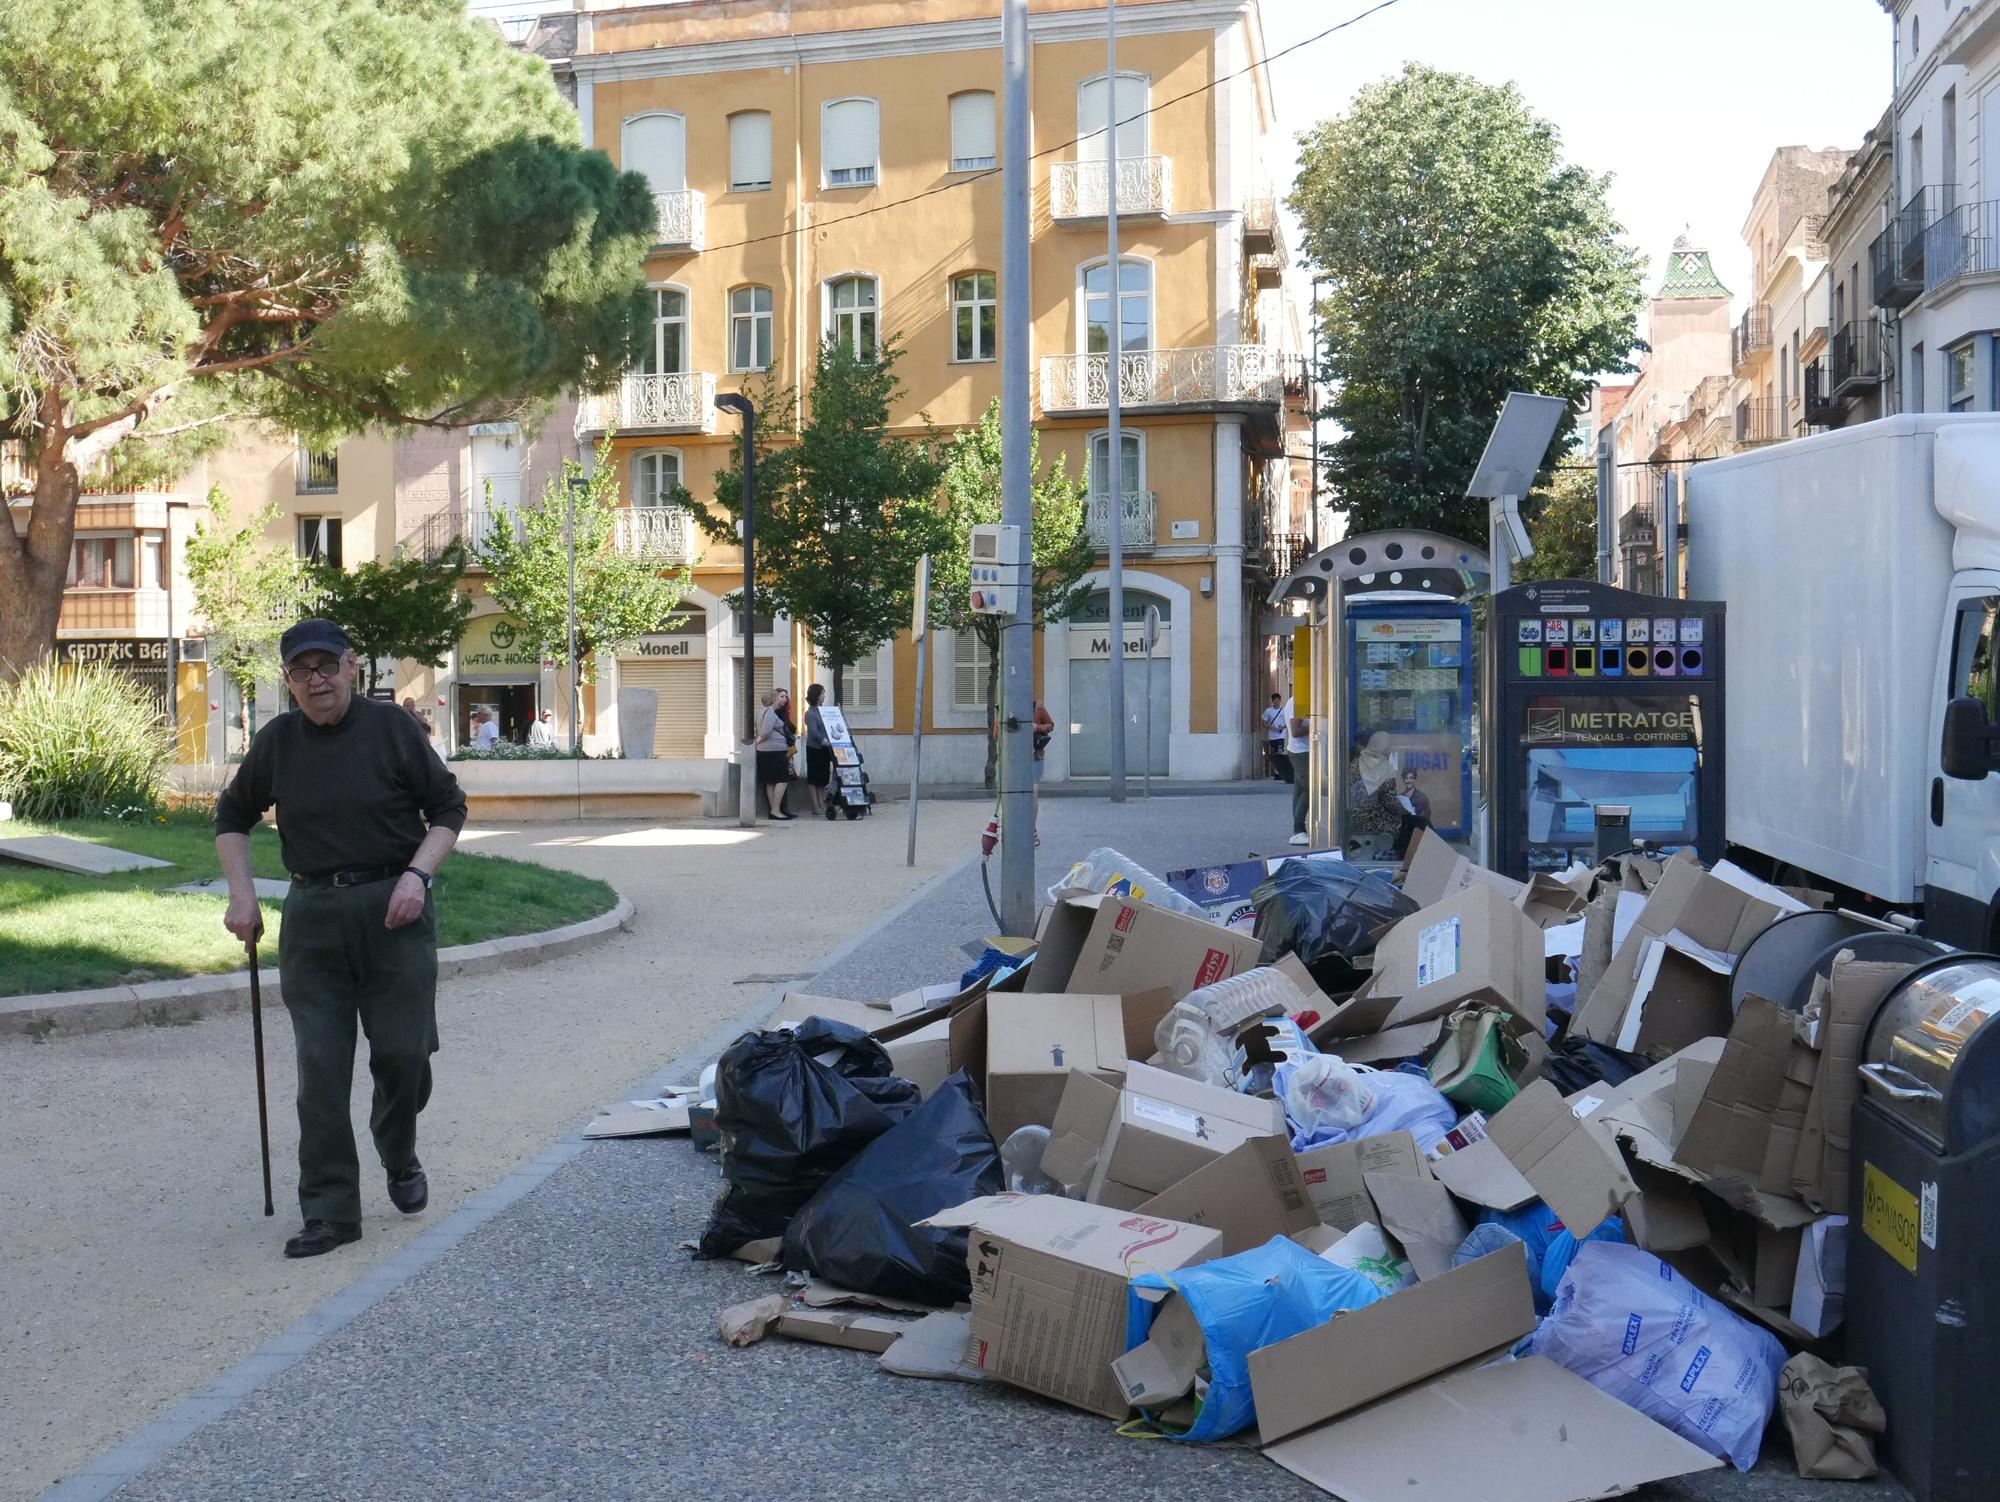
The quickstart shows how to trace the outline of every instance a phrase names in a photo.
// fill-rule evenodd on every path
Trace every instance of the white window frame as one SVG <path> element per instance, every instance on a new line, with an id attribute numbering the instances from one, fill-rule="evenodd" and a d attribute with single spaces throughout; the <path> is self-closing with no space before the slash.
<path id="1" fill-rule="evenodd" d="M 933 664 L 938 670 L 932 673 L 932 723 L 939 728 L 962 729 L 983 729 L 987 723 L 985 706 L 966 706 L 959 703 L 955 695 L 957 632 L 940 628 L 932 633 L 931 651 Z"/>
<path id="2" fill-rule="evenodd" d="M 1091 86 L 1102 83 L 1110 76 L 1102 71 L 1078 81 L 1076 96 L 1076 116 L 1077 130 L 1076 161 L 1104 161 L 1108 155 L 1108 138 L 1118 121 L 1117 83 L 1107 86 L 1107 118 L 1103 130 L 1088 132 L 1084 122 L 1084 101 L 1086 92 Z M 1140 137 L 1137 151 L 1121 145 L 1118 154 L 1121 160 L 1150 155 L 1151 75 L 1121 68 L 1117 76 L 1120 81 L 1137 82 L 1141 87 L 1144 95 L 1138 117 L 1130 122 Z"/>
<path id="3" fill-rule="evenodd" d="M 671 456 L 676 464 L 676 485 L 684 486 L 686 476 L 684 451 L 677 447 L 650 446 L 636 451 L 632 454 L 628 473 L 631 485 L 630 504 L 632 508 L 641 510 L 668 509 L 671 503 L 656 499 L 650 502 L 643 499 L 643 491 L 640 479 L 640 469 L 645 462 Z"/>
<path id="4" fill-rule="evenodd" d="M 679 283 L 659 282 L 648 284 L 648 291 L 652 301 L 652 359 L 661 368 L 649 373 L 659 375 L 687 374 L 691 370 L 692 322 L 693 299 L 688 288 Z M 663 352 L 663 331 L 666 324 L 679 322 L 681 330 L 681 364 L 677 370 L 666 370 Z M 659 294 L 667 292 L 677 293 L 680 297 L 682 311 L 677 319 L 661 316 Z"/>
<path id="5" fill-rule="evenodd" d="M 956 172 L 990 171 L 997 166 L 998 122 L 997 96 L 992 90 L 972 89 L 956 92 L 948 97 L 947 106 L 951 140 L 951 171 Z M 963 154 L 960 149 L 965 143 L 959 139 L 958 101 L 983 97 L 987 102 L 989 135 L 985 144 L 995 149 L 987 153 Z"/>
<path id="6" fill-rule="evenodd" d="M 845 338 L 840 322 L 843 317 L 851 319 L 855 325 L 853 344 L 857 357 L 871 361 L 878 356 L 884 339 L 882 320 L 883 302 L 881 279 L 873 273 L 858 271 L 847 271 L 828 278 L 822 284 L 822 326 L 825 338 L 831 340 Z M 875 297 L 873 308 L 836 309 L 835 300 L 835 287 L 850 281 L 862 281 L 874 285 Z M 864 355 L 859 348 L 859 315 L 870 311 L 874 316 L 874 348 Z"/>
<path id="7" fill-rule="evenodd" d="M 1130 440 L 1136 446 L 1137 492 L 1142 493 L 1149 488 L 1147 482 L 1148 448 L 1146 430 L 1129 426 L 1120 426 L 1121 445 Z M 1103 494 L 1095 488 L 1095 452 L 1101 442 L 1108 450 L 1109 428 L 1105 427 L 1092 430 L 1087 436 L 1085 461 L 1086 496 Z M 1107 454 L 1107 480 L 1115 484 L 1115 477 Z"/>
<path id="8" fill-rule="evenodd" d="M 298 514 L 295 519 L 295 554 L 301 562 L 333 562 L 336 567 L 344 567 L 344 538 L 342 534 L 343 518 L 336 513 Z M 338 551 L 342 557 L 329 560 L 328 553 Z M 331 549 L 327 544 L 334 539 L 340 539 Z M 314 558 L 315 547 L 319 556 Z"/>
<path id="9" fill-rule="evenodd" d="M 688 184 L 687 159 L 687 118 L 681 111 L 657 109 L 641 111 L 626 117 L 620 122 L 620 170 L 639 171 L 646 176 L 651 193 L 657 194 L 686 191 Z M 681 134 L 680 182 L 678 186 L 661 186 L 641 169 L 630 166 L 628 145 L 630 128 L 637 122 L 654 118 L 672 119 L 679 123 Z"/>
<path id="10" fill-rule="evenodd" d="M 1976 410 L 1977 393 L 1978 339 L 1973 337 L 1945 350 L 1946 412 L 1967 412 Z M 1961 358 L 1965 361 L 1964 383 L 1959 382 Z"/>
<path id="11" fill-rule="evenodd" d="M 1091 270 L 1109 265 L 1109 256 L 1100 256 L 1079 265 L 1075 284 L 1076 312 L 1076 353 L 1088 355 L 1088 307 L 1091 296 L 1087 286 L 1088 274 Z M 1147 273 L 1146 303 L 1147 307 L 1145 349 L 1157 349 L 1157 281 L 1155 264 L 1149 257 L 1120 254 L 1121 266 L 1126 264 L 1143 266 Z M 1124 294 L 1120 285 L 1123 276 L 1115 272 L 1111 282 L 1112 315 L 1110 321 L 1113 346 L 1117 344 L 1116 334 L 1122 329 L 1122 298 L 1138 294 Z M 1123 353 L 1115 348 L 1108 353 Z"/>
<path id="12" fill-rule="evenodd" d="M 767 370 L 775 361 L 775 291 L 767 284 L 747 283 L 730 289 L 726 295 L 729 372 L 734 373 L 755 373 Z M 755 326 L 760 319 L 766 327 L 765 341 L 769 358 L 762 364 L 740 364 L 737 357 L 737 328 L 739 321 L 751 324 L 751 352 L 754 360 L 757 344 Z M 738 293 L 755 293 L 759 291 L 765 293 L 772 306 L 761 312 L 756 311 L 754 294 L 751 299 L 751 311 L 739 313 L 734 305 Z"/>
<path id="13" fill-rule="evenodd" d="M 760 192 L 769 191 L 772 186 L 772 175 L 775 171 L 772 114 L 769 110 L 750 109 L 733 112 L 727 117 L 729 140 L 729 176 L 728 191 L 732 193 Z M 764 124 L 765 178 L 760 181 L 740 177 L 737 155 L 737 121 L 760 117 Z"/>
<path id="14" fill-rule="evenodd" d="M 851 730 L 892 730 L 896 728 L 894 717 L 894 670 L 896 641 L 884 642 L 870 657 L 876 684 L 876 706 L 872 709 L 861 709 L 844 703 L 841 708 Z M 829 704 L 831 702 L 832 674 L 830 666 L 816 659 L 814 680 L 825 685 Z M 848 666 L 847 672 L 850 676 L 861 664 Z"/>
<path id="15" fill-rule="evenodd" d="M 999 330 L 998 321 L 997 272 L 974 269 L 953 274 L 948 280 L 948 305 L 951 345 L 950 363 L 991 363 L 997 359 Z M 973 354 L 965 355 L 960 354 L 957 340 L 958 320 L 961 308 L 973 309 Z M 992 308 L 994 315 L 992 348 L 983 348 L 983 335 L 979 312 L 980 308 Z M 990 278 L 993 284 L 993 296 L 979 297 L 977 278 Z M 959 283 L 971 279 L 974 288 L 973 297 L 961 299 Z"/>
<path id="16" fill-rule="evenodd" d="M 821 186 L 823 190 L 865 189 L 876 187 L 880 180 L 880 100 L 870 96 L 844 96 L 822 102 L 820 147 L 821 167 Z M 830 164 L 828 148 L 828 125 L 833 112 L 837 107 L 847 104 L 867 104 L 873 113 L 875 148 L 873 161 L 864 166 L 836 168 Z M 836 181 L 834 175 L 836 171 L 847 173 L 865 173 L 866 177 L 852 176 Z"/>

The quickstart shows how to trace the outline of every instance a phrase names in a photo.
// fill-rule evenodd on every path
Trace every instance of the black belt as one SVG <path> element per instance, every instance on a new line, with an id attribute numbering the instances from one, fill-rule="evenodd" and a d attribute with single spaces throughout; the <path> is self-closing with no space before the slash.
<path id="1" fill-rule="evenodd" d="M 311 876 L 292 873 L 291 880 L 294 884 L 308 888 L 344 888 L 377 882 L 399 876 L 402 868 L 379 866 Z"/>

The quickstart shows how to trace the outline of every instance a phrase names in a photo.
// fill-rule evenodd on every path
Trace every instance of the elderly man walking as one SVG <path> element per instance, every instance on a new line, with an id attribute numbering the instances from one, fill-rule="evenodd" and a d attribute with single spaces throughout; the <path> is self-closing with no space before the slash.
<path id="1" fill-rule="evenodd" d="M 360 1171 L 349 1106 L 357 1027 L 368 1036 L 374 1093 L 369 1126 L 392 1204 L 408 1215 L 428 1204 L 428 1183 L 416 1152 L 416 1122 L 431 1093 L 431 1056 L 438 1047 L 435 1016 L 437 945 L 431 881 L 466 820 L 465 796 L 412 717 L 395 704 L 355 695 L 355 657 L 342 629 L 316 618 L 294 626 L 280 639 L 284 673 L 297 707 L 261 728 L 215 811 L 216 847 L 229 890 L 225 927 L 246 942 L 262 927 L 252 874 L 249 832 L 273 804 L 290 887 L 283 911 L 278 951 L 283 999 L 291 1018 L 297 1052 L 301 1231 L 285 1244 L 286 1257 L 316 1257 L 361 1237 Z"/>

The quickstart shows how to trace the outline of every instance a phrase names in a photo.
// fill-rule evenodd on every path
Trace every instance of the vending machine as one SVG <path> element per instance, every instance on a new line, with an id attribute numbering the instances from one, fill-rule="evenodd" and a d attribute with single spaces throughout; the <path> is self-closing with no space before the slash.
<path id="1" fill-rule="evenodd" d="M 1594 860 L 1598 805 L 1629 810 L 1630 838 L 1665 853 L 1688 847 L 1709 865 L 1723 856 L 1725 607 L 1719 602 L 1661 598 L 1579 580 L 1518 585 L 1493 599 L 1485 744 L 1489 748 L 1492 869 L 1518 878 Z"/>
<path id="2" fill-rule="evenodd" d="M 1472 610 L 1457 598 L 1370 600 L 1364 592 L 1348 600 L 1347 667 L 1350 682 L 1348 732 L 1343 752 L 1349 780 L 1348 829 L 1350 851 L 1363 859 L 1390 858 L 1400 830 L 1397 814 L 1422 815 L 1439 835 L 1455 840 L 1470 834 L 1472 811 L 1471 747 L 1475 689 Z"/>

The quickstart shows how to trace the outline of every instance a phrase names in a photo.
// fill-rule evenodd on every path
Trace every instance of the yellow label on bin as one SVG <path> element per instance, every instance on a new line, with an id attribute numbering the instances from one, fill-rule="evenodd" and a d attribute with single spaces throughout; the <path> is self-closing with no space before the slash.
<path id="1" fill-rule="evenodd" d="M 1916 1196 L 1870 1163 L 1864 1163 L 1862 1226 L 1865 1234 L 1907 1270 L 1914 1272 L 1917 1268 L 1920 1221 Z"/>

